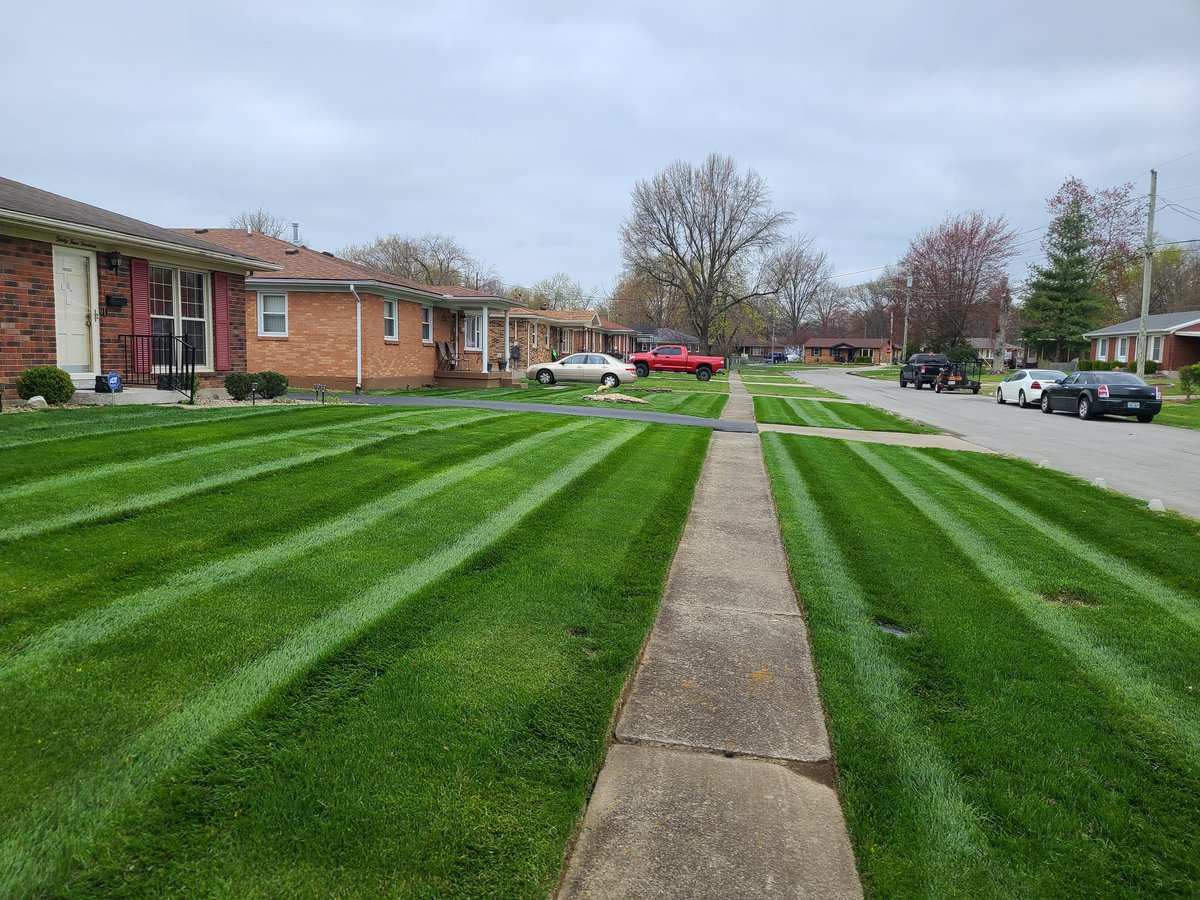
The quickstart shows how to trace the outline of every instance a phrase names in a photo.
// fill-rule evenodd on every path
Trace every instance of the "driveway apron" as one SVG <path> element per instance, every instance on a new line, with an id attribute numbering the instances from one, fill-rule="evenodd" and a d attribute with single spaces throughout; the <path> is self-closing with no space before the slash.
<path id="1" fill-rule="evenodd" d="M 615 739 L 598 779 L 559 891 L 559 897 L 860 897 L 862 892 L 836 788 L 828 735 L 814 675 L 807 630 L 792 586 L 758 434 L 717 431 L 713 436 L 655 625 L 615 730 Z M 735 374 L 723 419 L 752 425 L 754 404 Z"/>

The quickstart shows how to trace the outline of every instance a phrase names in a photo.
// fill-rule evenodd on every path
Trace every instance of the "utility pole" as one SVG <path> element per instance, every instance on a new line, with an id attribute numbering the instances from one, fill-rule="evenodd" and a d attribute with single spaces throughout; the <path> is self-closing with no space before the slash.
<path id="1" fill-rule="evenodd" d="M 911 273 L 906 276 L 906 283 L 905 306 L 902 343 L 900 352 L 901 366 L 904 362 L 907 349 L 908 327 L 909 308 L 913 283 L 913 276 Z"/>
<path id="2" fill-rule="evenodd" d="M 1157 172 L 1151 169 L 1151 183 L 1144 261 L 1141 311 L 1139 330 L 1137 341 L 1137 375 L 1144 378 L 1145 369 L 1147 334 L 1147 323 L 1152 277 L 1153 243 L 1153 230 L 1156 200 Z"/>

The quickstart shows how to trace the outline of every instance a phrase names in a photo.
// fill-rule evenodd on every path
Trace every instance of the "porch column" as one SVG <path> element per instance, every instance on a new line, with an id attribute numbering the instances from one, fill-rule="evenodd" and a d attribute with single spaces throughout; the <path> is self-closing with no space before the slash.
<path id="1" fill-rule="evenodd" d="M 485 374 L 489 373 L 489 362 L 488 358 L 489 354 L 489 311 L 486 305 L 482 307 L 482 361 L 481 372 Z"/>
<path id="2" fill-rule="evenodd" d="M 510 348 L 510 320 L 509 311 L 506 307 L 504 315 L 504 371 L 511 371 Z"/>

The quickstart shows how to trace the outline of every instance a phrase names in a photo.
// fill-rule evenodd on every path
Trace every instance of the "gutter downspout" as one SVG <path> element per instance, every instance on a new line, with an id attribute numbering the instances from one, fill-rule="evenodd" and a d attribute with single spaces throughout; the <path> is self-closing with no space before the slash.
<path id="1" fill-rule="evenodd" d="M 361 327 L 362 305 L 361 298 L 357 292 L 354 284 L 352 282 L 349 286 L 350 291 L 356 299 L 356 377 L 355 394 L 362 394 L 362 331 Z"/>

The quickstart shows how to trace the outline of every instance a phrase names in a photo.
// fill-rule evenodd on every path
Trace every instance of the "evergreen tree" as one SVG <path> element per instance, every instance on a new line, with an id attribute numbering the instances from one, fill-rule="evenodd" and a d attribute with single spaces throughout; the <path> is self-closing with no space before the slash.
<path id="1" fill-rule="evenodd" d="M 1103 299 L 1095 282 L 1095 262 L 1090 244 L 1091 221 L 1081 202 L 1075 201 L 1051 222 L 1047 237 L 1047 265 L 1033 266 L 1029 286 L 1030 292 L 1022 311 L 1024 322 L 1022 334 L 1027 341 L 1042 348 L 1051 343 L 1055 345 L 1056 358 L 1060 358 L 1062 348 L 1083 348 L 1088 342 L 1081 336 L 1100 324 L 1103 314 Z"/>

